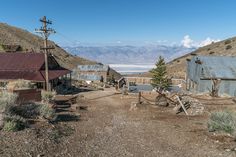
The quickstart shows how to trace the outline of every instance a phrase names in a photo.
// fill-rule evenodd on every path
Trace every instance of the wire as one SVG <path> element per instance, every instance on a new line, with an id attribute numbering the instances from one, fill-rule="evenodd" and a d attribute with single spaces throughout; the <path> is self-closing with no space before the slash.
<path id="1" fill-rule="evenodd" d="M 56 34 L 61 37 L 65 40 L 71 44 L 75 45 L 79 43 L 80 43 L 80 41 L 73 39 L 72 38 L 65 35 L 57 31 L 57 33 Z"/>

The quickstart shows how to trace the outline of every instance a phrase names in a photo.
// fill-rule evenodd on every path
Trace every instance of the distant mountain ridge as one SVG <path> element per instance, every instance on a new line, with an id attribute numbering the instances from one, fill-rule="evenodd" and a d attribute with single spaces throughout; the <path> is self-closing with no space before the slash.
<path id="1" fill-rule="evenodd" d="M 182 46 L 176 46 L 154 45 L 148 45 L 146 46 L 98 46 L 94 47 L 90 46 L 85 46 L 67 47 L 63 47 L 64 49 L 73 54 L 93 60 L 107 64 L 154 64 L 159 56 L 163 56 L 164 57 L 169 61 L 184 54 L 191 52 L 192 51 L 196 49 L 194 48 L 186 48 Z"/>

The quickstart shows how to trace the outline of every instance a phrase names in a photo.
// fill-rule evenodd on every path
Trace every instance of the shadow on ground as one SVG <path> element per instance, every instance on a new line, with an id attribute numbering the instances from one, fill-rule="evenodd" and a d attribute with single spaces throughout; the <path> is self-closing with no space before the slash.
<path id="1" fill-rule="evenodd" d="M 68 113 L 64 114 L 59 114 L 56 119 L 55 121 L 58 122 L 66 122 L 73 121 L 77 121 L 81 118 L 80 117 L 79 115 L 67 114 Z"/>

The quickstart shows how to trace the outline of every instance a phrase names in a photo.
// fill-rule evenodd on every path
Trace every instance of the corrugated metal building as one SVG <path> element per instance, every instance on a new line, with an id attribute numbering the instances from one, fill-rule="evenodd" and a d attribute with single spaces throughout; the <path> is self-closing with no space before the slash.
<path id="1" fill-rule="evenodd" d="M 210 92 L 212 88 L 213 82 L 212 80 L 217 80 L 215 79 L 221 80 L 220 85 L 219 91 L 219 95 L 223 95 L 224 94 L 232 96 L 236 96 L 236 57 L 222 56 L 194 56 L 187 64 L 187 89 L 193 92 L 200 93 L 205 93 Z"/>
<path id="2" fill-rule="evenodd" d="M 42 53 L 0 53 L 0 82 L 8 82 L 12 80 L 16 80 L 21 79 L 32 81 L 37 83 L 39 87 L 45 87 L 45 66 L 44 54 Z M 52 87 L 56 85 L 58 81 L 59 77 L 61 77 L 71 73 L 71 71 L 60 66 L 53 56 L 49 56 L 48 58 L 49 76 L 49 80 Z"/>
<path id="3" fill-rule="evenodd" d="M 73 70 L 72 78 L 78 80 L 95 81 L 107 82 L 107 80 L 109 73 L 110 69 L 108 65 L 96 64 L 94 65 L 78 65 L 76 69 Z"/>

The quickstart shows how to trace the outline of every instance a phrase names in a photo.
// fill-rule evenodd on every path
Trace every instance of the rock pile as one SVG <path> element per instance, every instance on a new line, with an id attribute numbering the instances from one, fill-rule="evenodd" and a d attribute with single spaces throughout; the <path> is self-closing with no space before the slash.
<path id="1" fill-rule="evenodd" d="M 181 101 L 187 109 L 187 111 L 189 114 L 190 115 L 199 115 L 203 114 L 204 110 L 204 105 L 198 100 L 189 96 L 181 96 Z"/>

